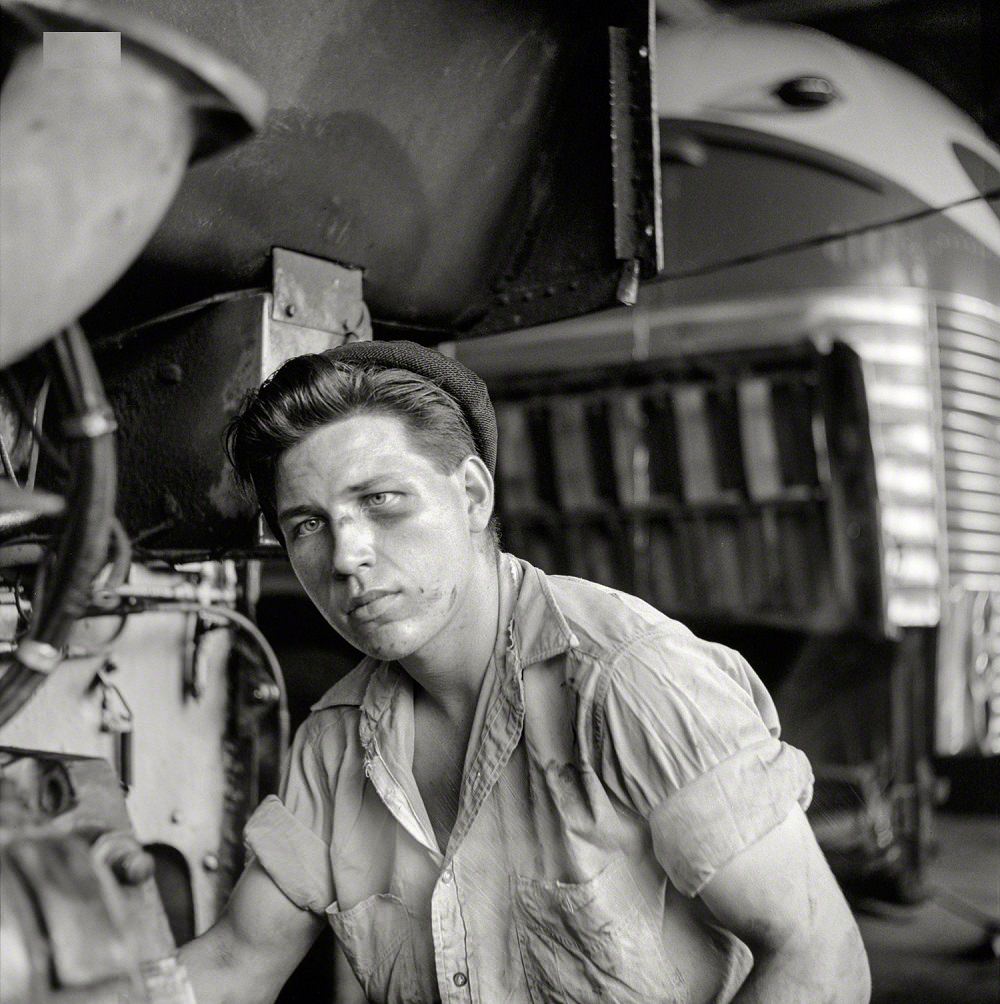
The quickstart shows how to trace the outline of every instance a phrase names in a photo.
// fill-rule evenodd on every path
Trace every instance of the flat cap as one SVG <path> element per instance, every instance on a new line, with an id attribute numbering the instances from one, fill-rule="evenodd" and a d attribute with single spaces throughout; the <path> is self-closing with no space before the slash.
<path id="1" fill-rule="evenodd" d="M 497 427 L 495 414 L 485 382 L 465 365 L 437 351 L 406 340 L 386 341 L 353 341 L 324 352 L 324 356 L 338 362 L 362 362 L 388 369 L 402 369 L 424 376 L 446 391 L 460 406 L 468 424 L 478 452 L 491 474 L 495 475 L 497 440 Z"/>

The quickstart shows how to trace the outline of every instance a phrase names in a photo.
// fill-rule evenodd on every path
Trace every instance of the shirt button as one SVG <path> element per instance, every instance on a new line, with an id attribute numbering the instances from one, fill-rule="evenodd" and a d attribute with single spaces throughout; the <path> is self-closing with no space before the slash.
<path id="1" fill-rule="evenodd" d="M 453 980 L 454 984 L 459 987 L 464 987 L 468 982 L 468 978 L 466 974 L 462 972 L 454 973 Z"/>
<path id="2" fill-rule="evenodd" d="M 447 884 L 451 882 L 453 875 L 451 868 L 446 868 L 441 875 L 441 879 L 444 884 Z"/>

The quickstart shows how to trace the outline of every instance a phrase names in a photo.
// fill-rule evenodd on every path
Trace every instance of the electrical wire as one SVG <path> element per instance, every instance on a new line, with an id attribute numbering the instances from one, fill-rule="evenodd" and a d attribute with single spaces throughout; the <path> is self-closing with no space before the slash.
<path id="1" fill-rule="evenodd" d="M 64 415 L 64 433 L 68 435 L 71 487 L 50 569 L 46 560 L 38 564 L 38 582 L 33 601 L 33 616 L 28 636 L 20 641 L 14 660 L 0 676 L 0 726 L 15 716 L 57 666 L 72 626 L 90 604 L 93 580 L 106 561 L 114 511 L 116 480 L 114 425 L 93 356 L 81 328 L 74 323 L 45 347 L 57 378 L 58 403 Z M 24 405 L 22 415 L 34 429 L 33 417 Z M 23 406 L 23 397 L 13 381 L 11 385 Z"/>
<path id="2" fill-rule="evenodd" d="M 119 520 L 116 516 L 111 523 L 111 535 L 113 558 L 108 578 L 103 585 L 103 589 L 116 590 L 127 581 L 130 573 L 132 561 L 132 545 L 127 533 Z"/>
<path id="3" fill-rule="evenodd" d="M 884 221 L 822 234 L 815 237 L 797 241 L 711 263 L 686 270 L 661 273 L 655 278 L 660 281 L 685 279 L 708 275 L 733 267 L 751 264 L 781 255 L 822 246 L 837 241 L 860 236 L 899 225 L 914 222 L 947 212 L 953 209 L 978 202 L 1000 199 L 1000 187 L 937 207 L 928 207 Z"/>
<path id="4" fill-rule="evenodd" d="M 667 281 L 680 280 L 709 275 L 734 267 L 751 264 L 796 251 L 816 248 L 838 241 L 871 233 L 943 214 L 963 206 L 1000 199 L 1000 188 L 995 188 L 939 206 L 928 207 L 882 221 L 825 233 L 816 236 L 706 264 L 676 271 L 662 271 L 643 284 L 647 285 Z M 575 278 L 581 281 L 606 277 L 606 269 L 577 274 Z M 540 283 L 530 286 L 517 286 L 518 292 L 543 291 L 550 283 Z M 378 322 L 389 329 L 394 326 L 393 322 Z"/>
<path id="5" fill-rule="evenodd" d="M 277 655 L 256 623 L 244 614 L 227 607 L 183 601 L 157 601 L 150 603 L 140 601 L 141 605 L 138 609 L 146 611 L 193 613 L 221 618 L 240 630 L 252 639 L 263 657 L 265 666 L 278 691 L 279 750 L 283 763 L 288 749 L 290 730 L 287 689 L 285 679 Z"/>
<path id="6" fill-rule="evenodd" d="M 30 428 L 32 435 L 32 445 L 25 485 L 29 491 L 34 488 L 41 449 L 41 444 L 36 431 L 42 428 L 47 400 L 51 381 L 50 377 L 46 376 L 36 398 Z"/>
<path id="7" fill-rule="evenodd" d="M 16 379 L 7 371 L 0 371 L 0 383 L 8 393 L 11 401 L 22 420 L 31 432 L 35 442 L 62 475 L 70 474 L 70 468 L 63 454 L 51 441 L 34 419 L 33 409 L 29 408 L 21 388 Z"/>
<path id="8" fill-rule="evenodd" d="M 994 933 L 1000 933 L 1000 913 L 994 913 L 983 909 L 972 903 L 943 886 L 935 884 L 930 889 L 931 897 L 940 906 L 948 912 L 973 924 Z"/>
<path id="9" fill-rule="evenodd" d="M 17 489 L 21 487 L 16 475 L 12 460 L 2 433 L 0 431 L 0 461 L 7 477 Z"/>

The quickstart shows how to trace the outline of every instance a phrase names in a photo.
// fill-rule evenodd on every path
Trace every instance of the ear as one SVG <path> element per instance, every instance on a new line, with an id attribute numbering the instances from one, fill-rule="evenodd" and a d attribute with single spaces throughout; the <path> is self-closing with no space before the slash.
<path id="1" fill-rule="evenodd" d="M 484 531 L 488 525 L 493 512 L 494 500 L 494 484 L 492 476 L 482 459 L 475 455 L 470 455 L 462 464 L 462 474 L 471 531 L 476 533 Z"/>

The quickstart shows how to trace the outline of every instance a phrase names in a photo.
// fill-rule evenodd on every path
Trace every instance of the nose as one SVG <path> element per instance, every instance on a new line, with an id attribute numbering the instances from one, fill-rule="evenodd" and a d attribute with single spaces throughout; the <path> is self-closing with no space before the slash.
<path id="1" fill-rule="evenodd" d="M 374 561 L 374 551 L 372 535 L 369 527 L 362 521 L 351 518 L 345 518 L 338 521 L 333 528 L 333 545 L 332 562 L 334 575 L 344 579 L 357 574 L 360 570 L 370 567 Z"/>

